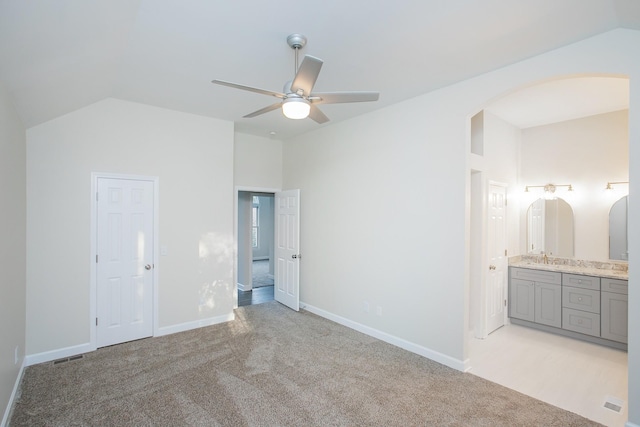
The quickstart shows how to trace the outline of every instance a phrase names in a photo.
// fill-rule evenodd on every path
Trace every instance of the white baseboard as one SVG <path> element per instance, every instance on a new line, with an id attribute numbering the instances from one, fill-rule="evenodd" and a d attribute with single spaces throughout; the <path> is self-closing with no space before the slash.
<path id="1" fill-rule="evenodd" d="M 89 343 L 49 351 L 25 356 L 25 365 L 28 366 L 51 361 L 93 351 L 96 349 Z"/>
<path id="2" fill-rule="evenodd" d="M 23 375 L 25 368 L 25 361 L 23 358 L 23 362 L 21 366 L 17 377 L 11 394 L 8 403 L 1 421 L 0 422 L 0 427 L 4 427 L 8 425 L 9 419 L 18 390 L 20 386 Z"/>
<path id="3" fill-rule="evenodd" d="M 456 359 L 436 351 L 418 345 L 389 334 L 353 321 L 334 314 L 302 302 L 300 302 L 300 308 L 304 309 L 310 312 L 342 325 L 409 351 L 460 371 L 465 371 L 469 362 Z"/>
<path id="4" fill-rule="evenodd" d="M 235 315 L 233 311 L 230 314 L 224 315 L 203 319 L 198 320 L 160 328 L 157 329 L 154 335 L 158 337 L 186 331 L 216 324 L 221 323 L 227 322 L 235 319 Z"/>
<path id="5" fill-rule="evenodd" d="M 250 291 L 252 290 L 252 286 L 248 285 L 240 284 L 242 283 L 237 283 L 237 289 L 240 291 Z"/>
<path id="6" fill-rule="evenodd" d="M 30 366 L 35 364 L 47 362 L 85 353 L 91 352 L 97 349 L 89 343 L 83 344 L 25 356 L 25 366 Z M 153 336 L 162 336 L 207 326 L 232 320 L 236 317 L 232 311 L 230 314 L 174 325 L 157 329 Z"/>

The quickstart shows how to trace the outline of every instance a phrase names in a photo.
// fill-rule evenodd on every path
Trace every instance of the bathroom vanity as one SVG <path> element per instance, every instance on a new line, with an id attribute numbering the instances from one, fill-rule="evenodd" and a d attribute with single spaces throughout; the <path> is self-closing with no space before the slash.
<path id="1" fill-rule="evenodd" d="M 575 260 L 522 256 L 509 262 L 509 316 L 512 323 L 531 327 L 624 350 L 627 350 L 628 294 L 628 274 L 625 263 L 605 262 L 598 263 Z"/>

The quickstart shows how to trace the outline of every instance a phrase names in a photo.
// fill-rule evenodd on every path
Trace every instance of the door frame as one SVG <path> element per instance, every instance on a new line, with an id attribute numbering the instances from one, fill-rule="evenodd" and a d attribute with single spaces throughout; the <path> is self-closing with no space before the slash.
<path id="1" fill-rule="evenodd" d="M 234 244 L 233 248 L 234 252 L 233 285 L 234 290 L 233 294 L 234 302 L 234 309 L 239 307 L 237 297 L 238 293 L 238 259 L 239 255 L 238 240 L 238 208 L 239 192 L 270 193 L 274 194 L 283 191 L 279 188 L 243 186 L 235 186 L 234 189 L 234 240 L 233 238 Z M 275 248 L 275 240 L 274 243 L 274 250 Z"/>
<path id="2" fill-rule="evenodd" d="M 487 194 L 488 188 L 485 171 L 472 168 L 470 174 L 469 190 L 470 194 L 469 200 L 469 233 L 470 237 L 469 248 L 469 317 L 471 329 L 474 338 L 481 339 L 486 338 L 485 294 L 486 286 L 487 244 Z"/>
<path id="3" fill-rule="evenodd" d="M 152 289 L 152 330 L 153 336 L 157 336 L 158 322 L 158 292 L 159 258 L 159 177 L 155 176 L 149 176 L 126 174 L 91 172 L 91 187 L 90 198 L 91 202 L 90 217 L 90 257 L 89 261 L 90 267 L 89 303 L 90 347 L 92 351 L 97 349 L 97 328 L 95 320 L 97 316 L 97 268 L 96 264 L 97 248 L 97 202 L 96 197 L 98 185 L 98 179 L 113 179 L 147 181 L 153 182 L 153 194 L 154 198 L 153 211 L 153 261 L 154 267 L 152 270 L 153 274 L 152 278 L 153 282 Z"/>

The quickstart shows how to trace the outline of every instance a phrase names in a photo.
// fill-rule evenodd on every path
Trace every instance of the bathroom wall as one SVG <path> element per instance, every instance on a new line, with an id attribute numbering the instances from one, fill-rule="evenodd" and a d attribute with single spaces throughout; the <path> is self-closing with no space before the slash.
<path id="1" fill-rule="evenodd" d="M 591 260 L 605 260 L 609 258 L 608 245 L 608 219 L 609 211 L 614 202 L 628 193 L 628 185 L 617 185 L 612 192 L 604 190 L 608 181 L 628 181 L 629 157 L 629 138 L 628 109 L 542 126 L 534 127 L 522 130 L 521 155 L 520 192 L 521 208 L 520 247 L 521 253 L 526 253 L 526 213 L 529 205 L 536 199 L 542 196 L 542 189 L 533 189 L 528 193 L 523 192 L 525 185 L 572 184 L 574 191 L 569 193 L 565 188 L 558 188 L 556 194 L 570 204 L 574 212 L 575 258 Z"/>

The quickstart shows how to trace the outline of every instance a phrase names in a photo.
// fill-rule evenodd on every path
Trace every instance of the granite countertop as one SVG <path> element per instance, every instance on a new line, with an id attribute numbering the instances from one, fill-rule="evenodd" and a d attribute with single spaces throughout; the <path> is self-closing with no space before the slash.
<path id="1" fill-rule="evenodd" d="M 539 256 L 517 256 L 509 259 L 509 267 L 516 267 L 576 274 L 625 280 L 628 280 L 628 267 L 627 263 L 615 262 L 603 262 L 587 261 L 549 257 L 547 265 L 543 261 L 543 257 Z"/>

